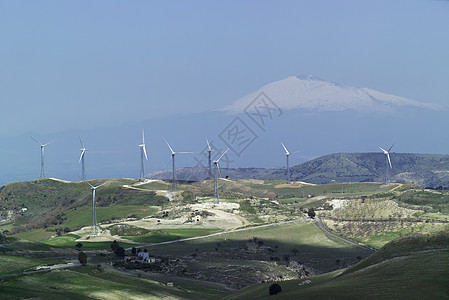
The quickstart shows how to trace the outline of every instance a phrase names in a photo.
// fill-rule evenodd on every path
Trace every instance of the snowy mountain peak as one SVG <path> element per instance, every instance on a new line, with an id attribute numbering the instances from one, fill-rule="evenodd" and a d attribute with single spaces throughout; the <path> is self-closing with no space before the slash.
<path id="1" fill-rule="evenodd" d="M 414 107 L 424 109 L 438 110 L 442 108 L 440 105 L 432 103 L 425 103 L 403 97 L 387 94 L 367 88 L 356 88 L 325 81 L 311 75 L 305 76 L 291 76 L 279 81 L 272 82 L 252 93 L 239 99 L 232 104 L 220 110 L 232 113 L 240 113 L 262 92 L 266 94 L 280 109 L 289 110 L 301 109 L 315 111 L 341 111 L 346 110 L 369 111 L 389 111 L 404 107 Z"/>

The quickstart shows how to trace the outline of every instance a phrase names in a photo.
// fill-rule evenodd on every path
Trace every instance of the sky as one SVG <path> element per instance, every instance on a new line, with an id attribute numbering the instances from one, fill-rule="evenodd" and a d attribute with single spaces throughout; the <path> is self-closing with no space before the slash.
<path id="1" fill-rule="evenodd" d="M 237 1 L 0 1 L 0 144 L 15 138 L 32 135 L 49 137 L 71 131 L 77 144 L 79 132 L 123 126 L 130 123 L 156 119 L 182 127 L 173 116 L 212 111 L 225 106 L 268 83 L 294 75 L 313 75 L 326 80 L 356 87 L 366 87 L 415 100 L 446 105 L 449 99 L 449 17 L 449 1 L 426 0 L 366 1 L 355 0 Z"/>

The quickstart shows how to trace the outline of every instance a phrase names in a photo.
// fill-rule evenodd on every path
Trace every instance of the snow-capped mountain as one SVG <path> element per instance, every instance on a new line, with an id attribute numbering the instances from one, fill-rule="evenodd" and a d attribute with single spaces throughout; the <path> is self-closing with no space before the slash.
<path id="1" fill-rule="evenodd" d="M 231 113 L 241 113 L 263 92 L 267 97 L 281 109 L 286 110 L 303 109 L 317 111 L 339 111 L 348 110 L 371 111 L 380 111 L 389 110 L 402 107 L 411 107 L 435 110 L 441 109 L 440 105 L 432 103 L 426 103 L 402 97 L 384 93 L 367 88 L 358 88 L 340 85 L 335 83 L 323 81 L 310 75 L 305 77 L 292 76 L 279 81 L 272 82 L 252 93 L 239 99 L 232 104 L 221 109 L 223 111 Z"/>

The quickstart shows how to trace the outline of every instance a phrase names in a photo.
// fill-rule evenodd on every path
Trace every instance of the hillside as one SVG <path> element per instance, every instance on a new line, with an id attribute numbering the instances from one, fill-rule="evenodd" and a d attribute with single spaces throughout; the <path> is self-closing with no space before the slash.
<path id="1" fill-rule="evenodd" d="M 430 235 L 414 235 L 401 238 L 386 245 L 377 252 L 354 266 L 343 271 L 338 271 L 314 277 L 308 278 L 309 282 L 304 284 L 305 280 L 296 280 L 284 282 L 280 282 L 282 292 L 276 296 L 276 299 L 441 299 L 449 297 L 449 257 L 447 253 L 449 249 L 449 235 L 446 231 Z M 268 291 L 270 284 L 260 284 L 243 290 L 226 298 L 227 299 L 270 299 Z"/>
<path id="2" fill-rule="evenodd" d="M 339 153 L 326 155 L 295 166 L 291 168 L 293 181 L 303 181 L 318 184 L 326 184 L 334 182 L 384 182 L 386 162 L 384 153 Z M 423 187 L 438 188 L 449 188 L 449 155 L 400 153 L 391 153 L 393 169 L 389 170 L 392 182 L 411 182 Z M 221 168 L 222 177 L 237 179 L 282 180 L 286 178 L 286 169 L 246 168 Z M 208 177 L 207 168 L 183 168 L 177 170 L 177 180 L 199 181 Z M 165 170 L 150 173 L 145 177 L 153 179 L 171 180 L 171 170 Z"/>
<path id="3" fill-rule="evenodd" d="M 320 184 L 330 183 L 334 180 L 337 182 L 361 182 L 365 181 L 378 182 L 383 182 L 385 179 L 386 162 L 384 153 L 337 153 L 323 156 L 305 163 L 295 166 L 291 169 L 293 180 L 300 180 Z M 393 168 L 389 170 L 392 182 L 411 182 L 424 187 L 436 188 L 440 186 L 449 187 L 449 155 L 423 154 L 399 153 L 391 153 L 391 159 Z M 273 172 L 273 177 L 277 177 L 281 176 L 283 172 Z"/>
<path id="4" fill-rule="evenodd" d="M 91 217 L 89 216 L 92 203 L 92 196 L 90 186 L 85 182 L 68 182 L 50 178 L 24 182 L 19 182 L 7 184 L 0 189 L 0 224 L 10 232 L 18 232 L 35 228 L 46 228 L 60 225 L 77 227 L 90 224 Z M 110 180 L 93 180 L 89 182 L 93 185 L 98 185 L 107 182 L 104 186 L 97 191 L 97 200 L 98 212 L 101 217 L 102 210 L 109 210 L 117 217 L 126 217 L 128 213 L 137 214 L 146 208 L 141 205 L 148 204 L 158 205 L 166 198 L 158 195 L 153 191 L 127 188 L 125 187 L 139 182 L 137 180 L 127 179 L 112 179 Z M 71 213 L 83 218 L 82 222 L 67 225 L 67 214 Z"/>

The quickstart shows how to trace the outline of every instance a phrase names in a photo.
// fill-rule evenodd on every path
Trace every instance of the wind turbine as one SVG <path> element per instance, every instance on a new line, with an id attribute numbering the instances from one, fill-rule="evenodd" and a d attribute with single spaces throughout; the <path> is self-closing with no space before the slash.
<path id="1" fill-rule="evenodd" d="M 89 150 L 87 149 L 86 149 L 80 137 L 79 139 L 80 139 L 81 146 L 82 148 L 80 149 L 81 153 L 80 158 L 78 163 L 80 163 L 81 161 L 82 167 L 82 172 L 81 179 L 84 180 L 86 179 L 85 172 L 85 152 Z"/>
<path id="2" fill-rule="evenodd" d="M 148 159 L 146 149 L 146 147 L 144 137 L 144 130 L 142 130 L 142 144 L 139 145 L 140 151 L 141 166 L 140 173 L 140 180 L 143 181 L 145 176 L 144 167 L 144 156 L 147 161 Z"/>
<path id="3" fill-rule="evenodd" d="M 92 218 L 91 235 L 94 236 L 98 235 L 98 228 L 96 216 L 96 189 L 104 185 L 109 182 L 109 181 L 97 186 L 93 186 L 93 185 L 86 181 L 89 185 L 91 187 L 92 193 Z"/>
<path id="4" fill-rule="evenodd" d="M 206 139 L 208 150 L 207 149 L 208 154 L 208 158 L 209 178 L 212 178 L 213 174 L 212 176 L 212 163 L 211 165 L 212 161 L 211 156 L 212 150 L 209 142 L 207 138 Z"/>
<path id="5" fill-rule="evenodd" d="M 292 154 L 298 153 L 300 151 L 290 152 L 289 152 L 285 145 L 281 142 L 281 144 L 285 151 L 286 159 L 286 163 L 287 179 L 287 183 L 291 183 L 291 174 L 289 168 L 289 156 Z"/>
<path id="6" fill-rule="evenodd" d="M 390 184 L 389 171 L 389 166 L 391 170 L 392 168 L 392 166 L 390 156 L 390 152 L 394 145 L 394 142 L 391 147 L 387 150 L 386 150 L 381 147 L 379 147 L 383 152 L 386 156 L 386 184 L 388 185 Z"/>
<path id="7" fill-rule="evenodd" d="M 290 183 L 291 181 L 291 175 L 289 169 L 289 157 L 291 153 L 290 153 L 282 142 L 281 143 L 281 144 L 283 147 L 285 151 L 286 159 L 287 178 L 287 183 Z"/>
<path id="8" fill-rule="evenodd" d="M 164 138 L 165 141 L 171 152 L 172 162 L 172 186 L 171 191 L 172 193 L 176 193 L 176 176 L 175 171 L 176 173 L 175 164 L 175 155 L 178 154 L 185 154 L 194 153 L 192 152 L 175 152 L 166 139 Z"/>
<path id="9" fill-rule="evenodd" d="M 38 141 L 32 137 L 31 137 L 34 141 L 40 145 L 41 151 L 41 163 L 40 178 L 46 178 L 45 172 L 44 161 L 44 152 L 45 146 L 46 146 L 54 142 L 54 140 L 49 142 L 45 144 L 43 144 Z"/>
<path id="10" fill-rule="evenodd" d="M 229 147 L 218 159 L 213 162 L 214 164 L 215 169 L 214 184 L 214 190 L 215 200 L 217 204 L 221 203 L 219 201 L 218 182 L 218 178 L 220 171 L 219 162 L 223 157 L 229 151 Z"/>

